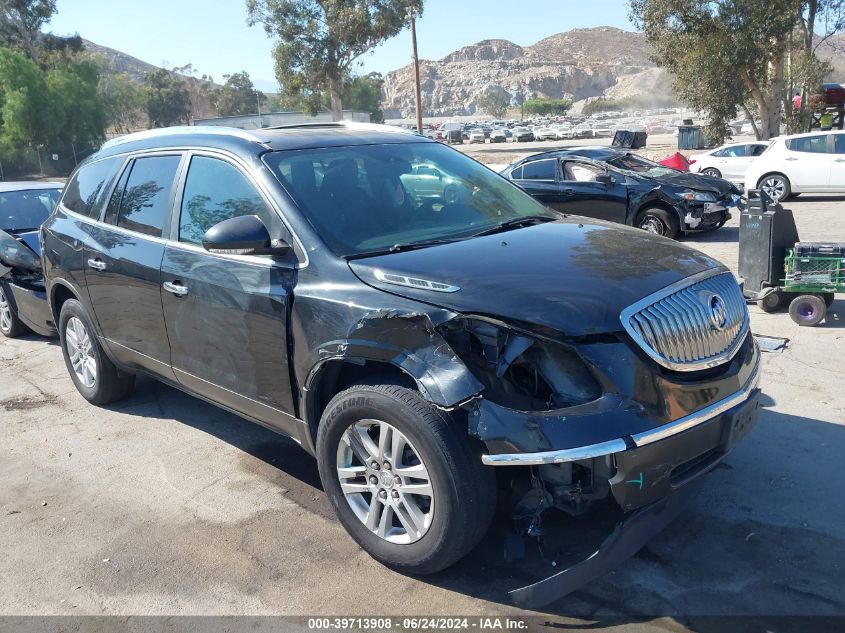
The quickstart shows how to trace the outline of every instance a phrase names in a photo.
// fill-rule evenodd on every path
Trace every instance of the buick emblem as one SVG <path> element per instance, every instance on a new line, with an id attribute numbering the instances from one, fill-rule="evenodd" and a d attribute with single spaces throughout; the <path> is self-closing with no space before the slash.
<path id="1" fill-rule="evenodd" d="M 723 330 L 727 321 L 727 306 L 724 300 L 721 296 L 714 294 L 709 298 L 710 321 L 711 325 L 717 330 Z"/>

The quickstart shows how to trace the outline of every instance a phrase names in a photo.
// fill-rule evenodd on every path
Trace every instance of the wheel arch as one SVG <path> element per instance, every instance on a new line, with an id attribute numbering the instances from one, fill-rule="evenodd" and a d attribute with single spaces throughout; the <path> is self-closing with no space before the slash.
<path id="1" fill-rule="evenodd" d="M 680 230 L 684 231 L 684 214 L 675 206 L 666 200 L 658 196 L 654 196 L 647 199 L 639 201 L 631 218 L 631 226 L 636 226 L 640 215 L 651 208 L 659 208 L 675 216 L 678 220 Z"/>
<path id="2" fill-rule="evenodd" d="M 58 329 L 58 325 L 62 307 L 65 302 L 70 299 L 74 299 L 81 302 L 79 293 L 68 283 L 62 279 L 58 279 L 53 282 L 48 296 L 49 306 L 54 318 L 54 322 Z"/>

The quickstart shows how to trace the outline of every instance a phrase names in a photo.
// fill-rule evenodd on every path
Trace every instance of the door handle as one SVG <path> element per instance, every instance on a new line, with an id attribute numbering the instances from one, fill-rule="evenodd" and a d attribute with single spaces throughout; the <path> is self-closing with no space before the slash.
<path id="1" fill-rule="evenodd" d="M 798 160 L 797 158 L 793 157 L 788 157 L 784 159 L 787 161 L 794 161 Z"/>
<path id="2" fill-rule="evenodd" d="M 569 195 L 575 194 L 574 193 L 574 189 L 570 188 L 564 188 L 562 191 L 562 193 Z"/>
<path id="3" fill-rule="evenodd" d="M 834 162 L 836 162 L 840 163 L 845 162 L 845 158 L 837 158 L 839 159 L 834 159 Z"/>
<path id="4" fill-rule="evenodd" d="M 187 286 L 184 286 L 181 282 L 175 281 L 177 282 L 163 282 L 162 286 L 166 290 L 171 293 L 177 296 L 183 296 L 187 295 L 189 291 Z"/>
<path id="5" fill-rule="evenodd" d="M 107 266 L 105 262 L 104 262 L 99 258 L 92 258 L 87 261 L 88 266 L 98 271 L 102 271 L 106 270 Z"/>

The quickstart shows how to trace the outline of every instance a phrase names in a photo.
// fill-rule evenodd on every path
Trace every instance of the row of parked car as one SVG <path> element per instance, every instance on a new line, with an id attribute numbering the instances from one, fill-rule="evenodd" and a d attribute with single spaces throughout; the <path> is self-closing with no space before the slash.
<path id="1" fill-rule="evenodd" d="M 591 149 L 531 157 L 509 167 L 504 178 L 444 144 L 386 126 L 340 123 L 249 131 L 195 127 L 147 131 L 111 141 L 73 172 L 58 200 L 58 185 L 8 187 L 2 200 L 4 335 L 13 336 L 23 328 L 58 333 L 69 376 L 84 399 L 100 406 L 129 396 L 137 374 L 148 375 L 291 437 L 316 459 L 327 498 L 349 535 L 377 560 L 402 572 L 421 574 L 445 569 L 468 553 L 486 533 L 499 498 L 522 528 L 550 509 L 575 516 L 612 503 L 633 519 L 617 528 L 631 553 L 677 512 L 677 493 L 719 463 L 753 426 L 758 406 L 759 350 L 750 333 L 748 312 L 734 277 L 721 263 L 679 243 L 621 225 L 566 214 L 574 210 L 664 233 L 720 225 L 734 187 L 711 177 L 676 174 L 624 151 Z M 535 607 L 578 588 L 619 559 L 618 550 L 608 545 L 572 574 L 559 574 L 512 595 L 521 605 Z M 663 194 L 649 194 L 659 180 Z"/>

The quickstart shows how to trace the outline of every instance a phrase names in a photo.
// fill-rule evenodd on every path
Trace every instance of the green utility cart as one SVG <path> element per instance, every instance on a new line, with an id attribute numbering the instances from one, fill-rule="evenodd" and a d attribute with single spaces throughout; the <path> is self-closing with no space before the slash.
<path id="1" fill-rule="evenodd" d="M 793 248 L 787 251 L 784 263 L 785 274 L 781 286 L 773 289 L 758 300 L 758 305 L 767 312 L 773 312 L 790 299 L 789 313 L 794 322 L 802 326 L 815 326 L 823 321 L 836 293 L 845 293 L 845 244 L 815 243 L 807 243 L 797 242 Z"/>

